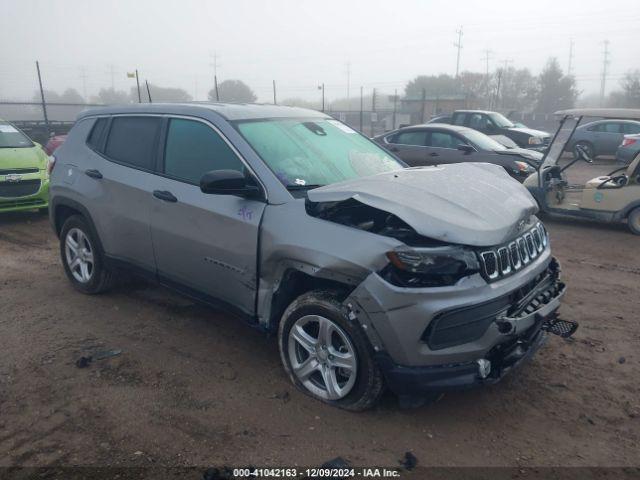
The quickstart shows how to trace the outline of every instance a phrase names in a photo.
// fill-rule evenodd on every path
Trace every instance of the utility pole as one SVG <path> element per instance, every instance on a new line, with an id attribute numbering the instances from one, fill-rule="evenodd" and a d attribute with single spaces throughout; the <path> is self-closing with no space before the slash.
<path id="1" fill-rule="evenodd" d="M 574 45 L 574 41 L 571 37 L 570 41 L 569 50 L 568 68 L 567 71 L 567 75 L 570 76 L 572 75 L 573 51 Z"/>
<path id="2" fill-rule="evenodd" d="M 220 101 L 219 94 L 217 78 L 217 70 L 220 65 L 218 63 L 218 56 L 216 51 L 214 51 L 212 55 L 210 52 L 210 58 L 211 56 L 212 60 L 209 65 L 213 67 L 214 75 L 214 85 L 215 91 L 216 101 Z"/>
<path id="3" fill-rule="evenodd" d="M 216 101 L 220 102 L 219 94 L 218 83 L 217 79 L 217 75 L 214 75 L 214 85 L 215 91 Z"/>
<path id="4" fill-rule="evenodd" d="M 360 114 L 359 118 L 360 130 L 361 134 L 363 131 L 363 88 L 361 85 L 360 90 Z"/>
<path id="5" fill-rule="evenodd" d="M 274 105 L 277 105 L 276 92 L 276 83 L 274 79 L 273 82 L 273 101 Z"/>
<path id="6" fill-rule="evenodd" d="M 462 46 L 462 44 L 463 26 L 460 26 L 460 27 L 456 32 L 458 36 L 458 40 L 457 41 L 454 45 L 457 49 L 456 70 L 455 78 L 457 79 L 459 75 L 460 57 Z"/>
<path id="7" fill-rule="evenodd" d="M 149 84 L 147 80 L 145 79 L 146 88 L 148 96 L 149 103 L 152 103 L 152 100 L 150 92 Z"/>
<path id="8" fill-rule="evenodd" d="M 396 126 L 397 103 L 398 97 L 397 93 L 397 89 L 394 90 L 393 106 L 393 110 L 392 123 L 393 123 L 392 130 L 395 130 Z"/>
<path id="9" fill-rule="evenodd" d="M 87 77 L 86 72 L 86 67 L 81 65 L 80 70 L 80 78 L 82 79 L 83 91 L 83 96 L 85 103 L 88 103 L 87 97 L 86 80 Z"/>
<path id="10" fill-rule="evenodd" d="M 318 89 L 322 91 L 322 106 L 321 111 L 324 112 L 325 108 L 325 86 L 323 82 L 322 84 L 318 86 Z"/>
<path id="11" fill-rule="evenodd" d="M 485 49 L 484 52 L 485 54 L 484 59 L 486 63 L 486 99 L 488 108 L 490 108 L 490 102 L 489 75 L 489 64 L 490 56 L 491 56 L 493 52 L 489 49 Z"/>
<path id="12" fill-rule="evenodd" d="M 138 71 L 136 68 L 135 72 L 137 87 L 137 91 L 139 103 L 141 103 L 141 96 L 139 78 Z"/>
<path id="13" fill-rule="evenodd" d="M 346 65 L 347 85 L 347 109 L 350 110 L 350 87 L 351 67 L 351 63 L 349 60 Z"/>
<path id="14" fill-rule="evenodd" d="M 372 112 L 375 112 L 376 110 L 376 90 L 377 89 L 373 88 L 372 99 Z"/>
<path id="15" fill-rule="evenodd" d="M 115 90 L 115 68 L 113 64 L 111 64 L 107 67 L 109 67 L 108 72 L 110 74 L 111 80 L 111 89 L 114 90 Z"/>
<path id="16" fill-rule="evenodd" d="M 608 48 L 609 46 L 609 41 L 605 39 L 604 43 L 603 60 L 603 68 L 601 81 L 600 100 L 600 104 L 601 108 L 604 105 L 606 81 L 608 66 L 610 62 L 609 57 L 610 53 Z"/>
<path id="17" fill-rule="evenodd" d="M 49 122 L 47 113 L 46 104 L 40 69 L 38 60 L 36 63 L 37 73 L 38 79 L 40 92 L 44 119 L 45 123 L 45 127 L 47 136 L 48 138 L 50 134 Z"/>
<path id="18" fill-rule="evenodd" d="M 424 123 L 425 119 L 426 99 L 426 89 L 422 87 L 422 92 L 421 111 L 421 119 L 420 123 Z"/>

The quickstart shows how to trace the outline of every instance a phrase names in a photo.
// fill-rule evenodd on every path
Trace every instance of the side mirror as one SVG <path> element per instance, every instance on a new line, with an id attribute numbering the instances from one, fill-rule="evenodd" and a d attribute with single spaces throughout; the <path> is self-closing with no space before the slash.
<path id="1" fill-rule="evenodd" d="M 246 177 L 243 173 L 235 170 L 214 170 L 204 174 L 200 181 L 200 188 L 202 192 L 206 194 L 229 195 L 233 195 L 245 197 L 255 197 L 260 195 L 260 189 L 255 185 L 250 185 L 251 180 Z"/>
<path id="2" fill-rule="evenodd" d="M 460 144 L 457 146 L 457 150 L 461 151 L 466 155 L 473 153 L 476 150 L 470 145 L 464 144 Z"/>

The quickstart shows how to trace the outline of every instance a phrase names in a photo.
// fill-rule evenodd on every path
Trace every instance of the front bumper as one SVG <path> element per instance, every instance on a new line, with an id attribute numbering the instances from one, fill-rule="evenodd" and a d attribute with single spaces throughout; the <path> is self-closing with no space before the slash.
<path id="1" fill-rule="evenodd" d="M 49 180 L 45 175 L 37 174 L 33 174 L 33 176 L 25 176 L 25 180 L 39 180 L 41 181 L 39 189 L 34 193 L 29 195 L 17 197 L 4 197 L 0 196 L 0 213 L 48 208 L 49 188 Z"/>
<path id="2" fill-rule="evenodd" d="M 456 286 L 430 289 L 399 289 L 374 277 L 369 278 L 355 290 L 347 301 L 353 307 L 377 354 L 378 363 L 384 372 L 391 389 L 398 393 L 455 389 L 496 382 L 505 374 L 531 356 L 543 343 L 545 336 L 542 327 L 546 319 L 553 317 L 565 292 L 565 286 L 559 280 L 559 266 L 546 249 L 528 268 L 502 280 L 489 284 L 480 279 L 470 278 Z M 489 360 L 492 366 L 490 375 L 483 379 L 479 374 L 478 363 L 480 359 Z"/>
<path id="3" fill-rule="evenodd" d="M 384 354 L 377 355 L 377 361 L 385 377 L 387 385 L 396 395 L 414 395 L 427 392 L 441 392 L 471 388 L 497 383 L 507 374 L 521 365 L 531 358 L 546 341 L 546 334 L 542 329 L 545 320 L 554 315 L 559 306 L 559 301 L 564 292 L 564 286 L 561 294 L 543 307 L 529 315 L 532 326 L 523 332 L 515 335 L 506 342 L 497 345 L 481 358 L 459 364 L 418 367 L 405 367 L 394 363 L 388 355 Z M 490 369 L 488 374 L 481 375 L 478 360 L 489 360 Z"/>

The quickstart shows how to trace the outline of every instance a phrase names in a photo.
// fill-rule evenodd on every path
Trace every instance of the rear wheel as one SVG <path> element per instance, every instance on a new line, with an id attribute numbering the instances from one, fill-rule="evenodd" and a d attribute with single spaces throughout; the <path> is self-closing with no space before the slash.
<path id="1" fill-rule="evenodd" d="M 635 235 L 640 235 L 640 207 L 635 207 L 629 214 L 627 218 L 628 227 Z"/>
<path id="2" fill-rule="evenodd" d="M 336 298 L 335 293 L 326 291 L 312 291 L 298 297 L 287 309 L 283 315 L 279 328 L 278 336 L 281 358 L 285 369 L 293 383 L 302 391 L 322 401 L 348 410 L 357 411 L 369 408 L 375 404 L 383 390 L 383 378 L 380 370 L 374 361 L 372 348 L 358 324 L 348 319 L 341 304 Z"/>
<path id="3" fill-rule="evenodd" d="M 98 243 L 85 219 L 79 215 L 75 215 L 68 218 L 61 229 L 60 238 L 60 254 L 66 275 L 76 289 L 85 294 L 96 294 L 106 291 L 112 286 L 113 278 L 112 271 L 105 266 L 103 256 Z"/>

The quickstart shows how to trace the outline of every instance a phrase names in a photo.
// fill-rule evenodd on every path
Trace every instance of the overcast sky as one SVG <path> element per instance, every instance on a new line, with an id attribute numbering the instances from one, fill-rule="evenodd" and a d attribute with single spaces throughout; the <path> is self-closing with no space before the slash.
<path id="1" fill-rule="evenodd" d="M 528 67 L 537 74 L 549 56 L 556 56 L 564 70 L 568 68 L 570 39 L 574 41 L 573 73 L 584 93 L 599 92 L 605 39 L 609 40 L 610 61 L 607 89 L 617 88 L 620 78 L 628 69 L 640 69 L 640 0 L 544 0 L 526 1 L 504 0 L 315 0 L 126 0 L 0 0 L 0 98 L 30 98 L 37 87 L 34 60 L 40 60 L 45 88 L 56 90 L 72 87 L 91 95 L 113 83 L 117 89 L 129 89 L 136 81 L 126 78 L 126 72 L 138 68 L 142 78 L 159 85 L 181 87 L 201 101 L 212 86 L 214 51 L 217 56 L 218 79 L 237 78 L 247 82 L 262 101 L 271 101 L 271 81 L 276 79 L 279 97 L 318 98 L 317 84 L 324 82 L 328 98 L 347 96 L 347 74 L 350 69 L 350 95 L 356 96 L 360 86 L 385 92 L 402 91 L 406 81 L 420 74 L 455 73 L 457 29 L 463 25 L 461 70 L 485 71 L 484 50 L 491 49 L 490 70 L 506 61 L 516 67 Z"/>

